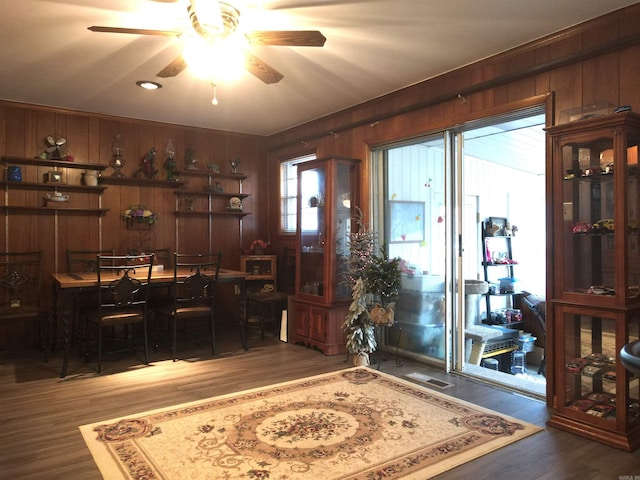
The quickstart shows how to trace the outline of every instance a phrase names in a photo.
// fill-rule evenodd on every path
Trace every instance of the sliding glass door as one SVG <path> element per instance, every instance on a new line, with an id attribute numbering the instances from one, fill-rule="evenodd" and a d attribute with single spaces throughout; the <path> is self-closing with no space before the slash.
<path id="1" fill-rule="evenodd" d="M 386 349 L 397 349 L 401 354 L 429 362 L 443 364 L 445 368 L 509 384 L 516 378 L 511 372 L 512 353 L 518 349 L 521 334 L 536 336 L 535 325 L 519 321 L 524 296 L 532 294 L 544 297 L 546 272 L 545 225 L 545 160 L 544 107 L 535 108 L 465 125 L 461 128 L 374 150 L 372 168 L 374 226 L 390 257 L 401 257 L 402 286 L 396 308 L 396 316 L 400 328 L 388 328 L 383 344 Z M 495 237 L 508 236 L 508 240 L 497 239 L 488 254 L 485 240 L 493 220 L 503 228 Z M 518 295 L 509 295 L 500 283 L 501 277 L 511 277 L 518 285 Z M 541 352 L 528 355 L 533 362 L 540 360 Z M 537 342 L 538 350 L 545 348 L 543 342 Z M 540 379 L 544 391 L 544 376 Z"/>
<path id="2" fill-rule="evenodd" d="M 381 244 L 385 246 L 391 258 L 401 257 L 402 285 L 396 307 L 396 317 L 400 324 L 387 330 L 386 348 L 397 348 L 404 355 L 441 363 L 447 356 L 447 256 L 447 229 L 446 186 L 447 182 L 446 159 L 447 153 L 444 135 L 438 135 L 378 150 L 374 154 L 374 182 L 382 193 L 374 195 L 375 201 L 373 209 Z"/>

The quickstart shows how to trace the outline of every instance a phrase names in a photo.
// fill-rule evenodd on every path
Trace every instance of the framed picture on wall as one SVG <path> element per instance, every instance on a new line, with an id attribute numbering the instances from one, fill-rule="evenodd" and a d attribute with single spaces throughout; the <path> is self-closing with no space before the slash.
<path id="1" fill-rule="evenodd" d="M 425 237 L 425 203 L 418 201 L 389 201 L 389 207 L 390 229 L 390 243 L 423 242 Z"/>

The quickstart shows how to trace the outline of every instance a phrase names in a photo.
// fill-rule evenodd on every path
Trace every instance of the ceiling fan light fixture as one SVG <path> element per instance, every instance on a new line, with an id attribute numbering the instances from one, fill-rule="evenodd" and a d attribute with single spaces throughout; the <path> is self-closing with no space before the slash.
<path id="1" fill-rule="evenodd" d="M 244 55 L 239 36 L 233 36 L 217 41 L 209 41 L 197 36 L 183 36 L 183 57 L 190 70 L 196 77 L 207 80 L 214 78 L 222 81 L 231 82 L 237 80 L 244 71 Z"/>
<path id="2" fill-rule="evenodd" d="M 214 0 L 191 0 L 187 9 L 192 26 L 199 36 L 209 40 L 228 37 L 234 33 L 238 25 L 240 13 L 236 8 L 227 3 Z"/>
<path id="3" fill-rule="evenodd" d="M 162 84 L 161 84 L 157 82 L 145 80 L 141 80 L 136 82 L 136 85 L 144 89 L 149 90 L 155 90 L 161 88 L 162 88 Z"/>

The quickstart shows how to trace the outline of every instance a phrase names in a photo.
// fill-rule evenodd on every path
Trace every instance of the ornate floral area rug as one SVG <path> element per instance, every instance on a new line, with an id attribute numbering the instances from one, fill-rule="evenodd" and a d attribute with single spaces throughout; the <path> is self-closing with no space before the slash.
<path id="1" fill-rule="evenodd" d="M 535 433 L 541 428 L 456 399 L 401 379 L 367 368 L 350 368 L 345 370 L 129 416 L 82 426 L 80 430 L 104 478 L 109 479 L 250 479 L 290 480 L 303 479 L 426 479 Z"/>

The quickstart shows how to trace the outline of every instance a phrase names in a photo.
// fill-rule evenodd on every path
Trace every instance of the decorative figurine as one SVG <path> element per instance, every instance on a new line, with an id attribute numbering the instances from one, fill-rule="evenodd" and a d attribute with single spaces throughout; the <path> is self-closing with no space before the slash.
<path id="1" fill-rule="evenodd" d="M 229 207 L 227 207 L 231 210 L 242 210 L 242 200 L 238 197 L 231 197 L 229 201 Z"/>
<path id="2" fill-rule="evenodd" d="M 66 156 L 66 146 L 67 140 L 63 137 L 55 139 L 51 134 L 44 139 L 44 151 L 48 160 L 63 160 Z"/>
<path id="3" fill-rule="evenodd" d="M 193 149 L 189 148 L 185 151 L 185 169 L 188 170 L 198 170 L 197 164 L 197 160 L 193 158 L 194 153 Z"/>
<path id="4" fill-rule="evenodd" d="M 111 176 L 117 178 L 124 178 L 125 174 L 121 170 L 124 165 L 125 165 L 121 134 L 114 135 L 114 138 L 112 144 L 112 157 L 110 162 L 110 166 L 114 169 L 114 171 Z"/>
<path id="5" fill-rule="evenodd" d="M 165 156 L 166 158 L 164 166 L 167 172 L 166 181 L 177 181 L 176 173 L 177 167 L 176 157 L 176 153 L 171 139 L 169 139 L 165 151 Z"/>
<path id="6" fill-rule="evenodd" d="M 238 173 L 238 169 L 240 165 L 241 162 L 239 158 L 238 158 L 234 160 L 230 159 L 229 162 L 231 166 L 231 172 L 235 174 L 236 173 Z"/>
<path id="7" fill-rule="evenodd" d="M 216 181 L 215 180 L 215 184 L 209 185 L 205 188 L 206 191 L 220 193 L 224 192 L 224 188 L 222 184 L 220 182 Z"/>
<path id="8" fill-rule="evenodd" d="M 216 163 L 208 163 L 207 167 L 209 171 L 213 172 L 214 173 L 219 173 L 220 169 L 218 164 Z"/>
<path id="9" fill-rule="evenodd" d="M 143 157 L 138 168 L 133 175 L 134 178 L 140 178 L 141 175 L 148 179 L 156 179 L 159 172 L 155 168 L 155 158 L 157 154 L 157 149 L 153 146 Z"/>

